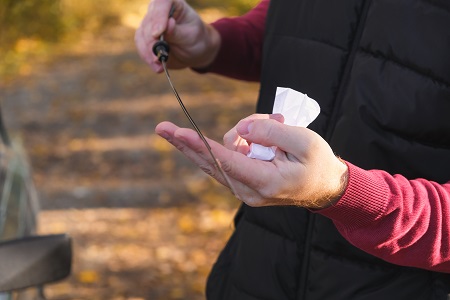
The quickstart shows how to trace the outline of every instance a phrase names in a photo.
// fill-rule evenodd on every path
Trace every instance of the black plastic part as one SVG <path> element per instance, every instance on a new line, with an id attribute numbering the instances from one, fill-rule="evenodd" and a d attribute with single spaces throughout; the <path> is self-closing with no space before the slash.
<path id="1" fill-rule="evenodd" d="M 0 292 L 4 292 L 36 286 L 41 286 L 67 277 L 71 273 L 72 255 L 71 238 L 63 233 L 56 235 L 35 236 L 6 241 L 0 243 Z"/>
<path id="2" fill-rule="evenodd" d="M 159 61 L 167 61 L 170 50 L 169 44 L 166 42 L 162 40 L 158 41 L 154 44 L 152 49 L 154 54 L 157 56 Z"/>
<path id="3" fill-rule="evenodd" d="M 0 133 L 1 141 L 7 146 L 11 146 L 11 141 L 9 137 L 9 135 L 3 121 L 2 112 L 1 107 L 0 110 Z"/>

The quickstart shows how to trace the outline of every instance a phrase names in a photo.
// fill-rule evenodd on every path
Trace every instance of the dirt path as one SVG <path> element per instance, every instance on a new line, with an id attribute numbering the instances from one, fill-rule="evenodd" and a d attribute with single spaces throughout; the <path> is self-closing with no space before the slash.
<path id="1" fill-rule="evenodd" d="M 211 180 L 154 134 L 153 128 L 159 121 L 168 120 L 187 126 L 187 122 L 170 90 L 164 77 L 153 74 L 138 58 L 133 43 L 133 29 L 117 28 L 96 38 L 80 42 L 77 48 L 59 55 L 49 64 L 34 67 L 35 71 L 8 84 L 2 84 L 0 92 L 4 116 L 11 130 L 19 133 L 29 155 L 41 201 L 40 228 L 41 233 L 68 232 L 74 239 L 74 262 L 73 275 L 65 281 L 46 288 L 49 299 L 203 299 L 205 279 L 212 264 L 230 233 L 233 214 L 238 204 L 228 191 Z M 172 73 L 172 77 L 188 108 L 205 134 L 218 140 L 239 119 L 253 112 L 257 91 L 256 84 L 241 83 L 216 76 L 202 76 L 187 70 Z"/>

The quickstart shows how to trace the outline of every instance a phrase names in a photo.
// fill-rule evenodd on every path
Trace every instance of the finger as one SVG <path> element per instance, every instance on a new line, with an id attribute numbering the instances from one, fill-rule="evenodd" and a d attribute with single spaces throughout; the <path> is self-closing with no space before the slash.
<path id="1" fill-rule="evenodd" d="M 249 145 L 246 140 L 245 140 L 238 135 L 236 130 L 235 127 L 234 127 L 224 135 L 223 139 L 223 143 L 226 148 L 230 150 L 236 151 L 244 154 L 248 153 L 249 149 Z"/>
<path id="2" fill-rule="evenodd" d="M 153 41 L 149 43 L 146 42 L 144 37 L 143 36 L 143 29 L 142 24 L 137 30 L 135 34 L 135 42 L 138 52 L 138 53 L 143 60 L 149 65 L 151 69 L 157 73 L 159 73 L 163 71 L 162 65 L 161 64 L 153 53 L 152 48 Z"/>
<path id="3" fill-rule="evenodd" d="M 266 120 L 270 119 L 276 121 L 280 123 L 284 123 L 284 119 L 283 115 L 279 114 L 254 114 L 250 116 L 245 118 L 238 122 L 237 126 L 236 124 L 236 129 L 240 135 L 249 133 L 248 132 L 248 127 L 256 120 Z"/>
<path id="4" fill-rule="evenodd" d="M 247 154 L 250 150 L 250 143 L 241 137 L 237 132 L 236 128 L 237 126 L 244 127 L 249 126 L 244 124 L 250 124 L 253 120 L 260 119 L 273 119 L 279 122 L 284 122 L 284 117 L 280 114 L 254 114 L 250 116 L 243 119 L 234 127 L 224 135 L 224 146 L 229 149 L 245 154 Z"/>
<path id="5" fill-rule="evenodd" d="M 204 171 L 208 174 L 213 173 L 214 167 L 210 162 L 210 161 L 205 159 L 195 151 L 186 144 L 183 139 L 177 138 L 176 132 L 181 129 L 173 123 L 167 122 L 162 122 L 156 126 L 155 131 L 156 133 L 165 139 L 174 146 L 188 158 L 200 167 Z"/>
<path id="6" fill-rule="evenodd" d="M 151 22 L 151 26 L 148 26 L 148 32 L 146 29 L 145 35 L 148 39 L 152 38 L 157 40 L 162 33 L 166 30 L 169 17 L 170 10 L 173 4 L 173 1 L 161 0 L 153 0 L 149 5 L 147 14 L 148 18 L 152 20 Z"/>
<path id="7" fill-rule="evenodd" d="M 314 148 L 317 140 L 316 135 L 313 131 L 303 127 L 290 126 L 282 124 L 273 120 L 255 120 L 246 127 L 239 127 L 237 130 L 241 136 L 251 142 L 260 144 L 264 146 L 275 146 L 287 153 L 293 154 L 299 160 L 303 161 L 302 155 L 310 151 L 313 146 Z M 310 149 L 307 151 L 304 149 Z"/>
<path id="8" fill-rule="evenodd" d="M 181 128 L 169 122 L 163 122 L 158 124 L 155 130 L 157 134 L 158 134 L 167 140 L 185 155 L 189 159 L 200 167 L 204 172 L 218 180 L 221 184 L 227 185 L 227 181 L 217 169 L 216 162 L 212 157 L 205 145 L 196 132 L 190 129 L 185 128 Z M 210 140 L 208 141 L 212 142 L 214 141 Z"/>
<path id="9" fill-rule="evenodd" d="M 234 127 L 225 134 L 223 139 L 224 145 L 227 149 L 239 152 L 245 154 L 247 154 L 250 149 L 249 144 L 246 140 L 241 138 L 237 132 L 236 129 L 237 125 Z M 241 120 L 238 124 L 240 124 L 243 122 L 251 122 L 251 120 L 258 119 L 265 119 L 270 118 L 270 116 L 266 114 L 253 114 Z"/>
<path id="10" fill-rule="evenodd" d="M 225 184 L 226 182 L 219 173 L 220 173 L 216 166 L 217 162 L 212 156 L 208 149 L 208 148 L 198 134 L 198 133 L 191 129 L 185 128 L 178 128 L 174 133 L 174 138 L 180 141 L 189 148 L 189 151 L 184 151 L 184 154 L 199 166 L 204 172 L 220 181 L 221 183 Z M 211 140 L 205 137 L 205 138 L 209 146 L 213 141 Z"/>
<path id="11" fill-rule="evenodd" d="M 259 206 L 261 202 L 262 198 L 260 194 L 245 184 L 233 178 L 229 175 L 226 167 L 221 159 L 217 157 L 218 152 L 225 150 L 225 151 L 229 151 L 221 145 L 212 140 L 206 138 L 214 155 L 223 171 L 228 177 L 227 179 L 223 177 L 222 173 L 217 169 L 213 158 L 205 145 L 197 133 L 190 129 L 181 128 L 175 131 L 175 137 L 181 141 L 182 141 L 183 145 L 190 149 L 189 151 L 184 150 L 183 152 L 189 159 L 195 163 L 205 172 L 214 178 L 222 184 L 229 187 L 238 199 L 244 201 L 248 204 L 254 206 Z M 204 163 L 206 161 L 209 163 Z"/>
<path id="12" fill-rule="evenodd" d="M 139 27 L 136 32 L 135 35 L 135 42 L 138 52 L 138 53 L 143 60 L 148 64 L 150 64 L 151 63 L 152 59 L 149 54 L 148 48 L 146 46 L 145 37 L 144 39 L 143 32 L 143 28 L 141 27 Z"/>
<path id="13" fill-rule="evenodd" d="M 221 164 L 224 171 L 233 179 L 241 184 L 240 187 L 246 186 L 248 188 L 258 191 L 269 184 L 277 172 L 275 165 L 269 162 L 265 162 L 248 158 L 246 155 L 227 149 L 222 145 L 212 140 L 208 139 L 212 151 Z M 176 138 L 182 140 L 184 144 L 206 160 L 212 161 L 206 147 L 196 133 L 189 129 L 180 128 L 175 134 Z"/>
<path id="14" fill-rule="evenodd" d="M 159 135 L 169 134 L 169 135 L 173 136 L 173 134 L 179 127 L 176 125 L 172 123 L 167 121 L 164 121 L 160 123 L 155 127 L 155 132 Z"/>
<path id="15" fill-rule="evenodd" d="M 234 173 L 230 168 L 230 164 L 225 160 L 234 161 L 234 154 L 245 158 L 247 162 L 254 163 L 262 163 L 255 160 L 249 159 L 241 154 L 228 150 L 213 140 L 207 139 L 211 146 L 211 150 L 219 161 L 225 173 L 227 173 L 233 186 L 236 197 L 251 206 L 274 205 L 278 203 L 264 198 L 259 191 L 252 188 L 251 184 L 257 187 L 267 186 L 267 181 L 261 184 L 253 182 L 259 178 L 258 176 L 264 177 L 270 180 L 270 175 L 274 173 L 270 170 L 266 172 L 269 176 L 261 176 L 262 173 L 258 171 L 246 173 L 247 166 L 244 166 L 242 174 L 233 179 Z M 227 187 L 227 182 L 216 169 L 212 158 L 203 142 L 195 131 L 190 129 L 180 128 L 169 122 L 163 122 L 156 127 L 156 132 L 167 139 L 181 151 L 192 161 L 198 165 L 201 169 Z M 251 186 L 248 185 L 246 180 L 241 181 L 241 177 L 247 179 L 247 175 L 249 175 Z M 238 160 L 237 165 L 241 164 Z"/>
<path id="16" fill-rule="evenodd" d="M 278 113 L 274 114 L 270 114 L 269 116 L 269 120 L 270 119 L 274 120 L 280 123 L 284 123 L 284 116 L 282 114 Z"/>
<path id="17" fill-rule="evenodd" d="M 166 32 L 168 35 L 172 34 L 175 29 L 176 25 L 176 22 L 174 18 L 172 16 L 168 21 Z"/>

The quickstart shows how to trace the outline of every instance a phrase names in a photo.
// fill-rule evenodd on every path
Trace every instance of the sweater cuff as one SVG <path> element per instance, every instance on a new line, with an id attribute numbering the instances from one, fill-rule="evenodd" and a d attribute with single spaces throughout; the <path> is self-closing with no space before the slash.
<path id="1" fill-rule="evenodd" d="M 387 184 L 378 173 L 382 171 L 375 170 L 371 171 L 364 170 L 346 161 L 348 168 L 348 185 L 341 199 L 333 205 L 327 208 L 315 211 L 317 213 L 327 217 L 347 228 L 358 228 L 366 226 L 382 216 L 388 204 L 389 198 L 389 190 Z"/>

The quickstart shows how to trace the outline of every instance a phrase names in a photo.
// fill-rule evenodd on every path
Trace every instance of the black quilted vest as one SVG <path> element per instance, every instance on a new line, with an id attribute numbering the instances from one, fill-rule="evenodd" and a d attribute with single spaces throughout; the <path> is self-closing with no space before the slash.
<path id="1" fill-rule="evenodd" d="M 338 155 L 362 168 L 379 169 L 402 174 L 409 178 L 422 177 L 442 183 L 450 180 L 450 0 L 272 0 L 267 21 L 258 112 L 271 113 L 276 86 L 289 87 L 307 94 L 319 102 L 322 110 L 318 119 L 309 126 L 326 139 Z M 253 208 L 243 205 L 236 217 L 236 230 L 220 256 L 209 277 L 207 289 L 207 299 L 260 300 L 352 300 L 381 300 L 390 299 L 413 300 L 447 299 L 450 275 L 393 265 L 367 254 L 351 245 L 341 237 L 330 220 L 300 208 L 287 207 Z"/>

